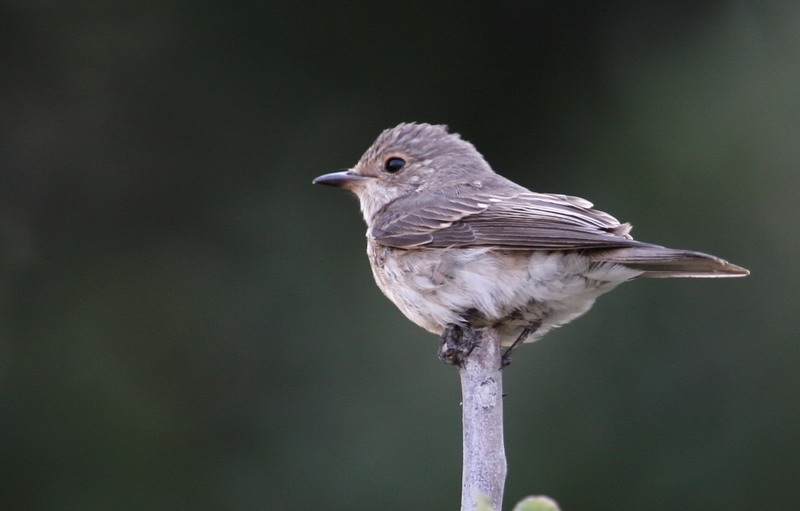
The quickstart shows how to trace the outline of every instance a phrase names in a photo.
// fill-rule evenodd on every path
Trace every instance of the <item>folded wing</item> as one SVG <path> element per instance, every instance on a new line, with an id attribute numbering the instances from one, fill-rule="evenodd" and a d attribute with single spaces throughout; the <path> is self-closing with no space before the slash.
<path id="1" fill-rule="evenodd" d="M 433 248 L 495 246 L 510 249 L 566 250 L 571 249 L 626 247 L 642 245 L 627 234 L 631 228 L 606 213 L 593 209 L 591 203 L 579 198 L 562 195 L 533 193 L 528 191 L 511 191 L 507 193 L 473 193 L 468 196 L 459 195 L 452 189 L 450 194 L 444 193 L 424 202 L 412 195 L 394 203 L 381 214 L 371 230 L 372 237 L 383 244 L 399 248 Z"/>
<path id="2" fill-rule="evenodd" d="M 436 195 L 433 199 L 421 200 L 418 196 L 407 196 L 393 203 L 379 215 L 370 232 L 371 236 L 382 244 L 400 249 L 470 247 L 496 247 L 508 250 L 585 250 L 587 256 L 598 263 L 616 263 L 641 271 L 643 277 L 716 277 L 749 275 L 749 271 L 714 256 L 699 252 L 672 249 L 633 240 L 629 233 L 631 227 L 606 213 L 593 209 L 591 203 L 581 198 L 563 195 L 533 193 L 523 189 L 500 193 L 459 193 L 457 188 Z"/>

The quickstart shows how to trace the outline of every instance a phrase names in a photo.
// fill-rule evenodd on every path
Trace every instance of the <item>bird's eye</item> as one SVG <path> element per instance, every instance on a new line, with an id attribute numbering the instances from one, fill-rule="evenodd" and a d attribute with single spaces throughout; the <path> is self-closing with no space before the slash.
<path id="1" fill-rule="evenodd" d="M 384 171 L 391 173 L 395 173 L 402 169 L 405 166 L 406 162 L 404 159 L 397 157 L 392 157 L 387 159 L 384 165 Z"/>

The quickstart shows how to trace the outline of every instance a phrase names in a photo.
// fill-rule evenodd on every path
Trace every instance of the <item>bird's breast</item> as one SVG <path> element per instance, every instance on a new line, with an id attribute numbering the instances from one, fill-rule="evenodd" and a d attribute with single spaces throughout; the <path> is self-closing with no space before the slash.
<path id="1" fill-rule="evenodd" d="M 600 268 L 578 252 L 499 250 L 491 247 L 403 250 L 384 246 L 370 239 L 367 250 L 374 277 L 380 289 L 409 319 L 426 330 L 438 334 L 450 323 L 466 323 L 468 317 L 479 317 L 486 323 L 477 326 L 506 326 L 511 330 L 520 330 L 528 323 L 542 320 L 541 334 L 587 311 L 596 297 L 635 275 L 626 272 L 616 273 Z"/>

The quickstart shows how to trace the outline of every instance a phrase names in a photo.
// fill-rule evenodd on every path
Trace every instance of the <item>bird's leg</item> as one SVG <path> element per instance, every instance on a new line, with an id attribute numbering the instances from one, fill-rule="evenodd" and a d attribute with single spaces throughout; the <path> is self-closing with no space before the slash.
<path id="1" fill-rule="evenodd" d="M 466 327 L 453 323 L 447 325 L 440 338 L 440 344 L 438 352 L 439 359 L 446 364 L 453 365 L 460 367 L 478 343 L 478 337 L 470 326 Z"/>
<path id="2" fill-rule="evenodd" d="M 536 331 L 541 325 L 541 319 L 530 324 L 524 328 L 518 337 L 506 351 L 502 356 L 501 363 L 501 368 L 504 368 L 511 364 L 511 355 L 526 339 L 530 335 Z"/>

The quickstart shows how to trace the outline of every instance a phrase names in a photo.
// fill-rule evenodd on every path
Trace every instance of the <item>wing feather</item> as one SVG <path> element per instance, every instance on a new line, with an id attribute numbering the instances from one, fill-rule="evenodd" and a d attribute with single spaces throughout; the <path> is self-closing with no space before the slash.
<path id="1" fill-rule="evenodd" d="M 534 193 L 523 189 L 489 193 L 470 190 L 468 195 L 463 189 L 450 189 L 440 193 L 414 195 L 402 198 L 389 205 L 377 218 L 369 234 L 379 242 L 392 247 L 408 249 L 418 247 L 434 248 L 496 246 L 511 249 L 533 249 L 554 250 L 641 246 L 628 235 L 631 226 L 621 223 L 609 214 L 593 209 L 591 203 L 581 198 L 563 195 Z"/>

